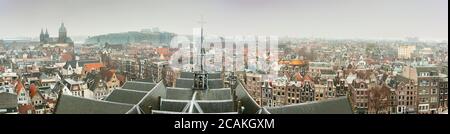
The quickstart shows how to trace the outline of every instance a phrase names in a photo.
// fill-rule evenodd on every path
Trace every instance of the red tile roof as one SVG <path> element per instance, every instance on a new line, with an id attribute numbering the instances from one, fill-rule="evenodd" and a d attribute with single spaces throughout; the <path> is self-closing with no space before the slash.
<path id="1" fill-rule="evenodd" d="M 103 77 L 106 78 L 106 82 L 107 81 L 111 80 L 115 73 L 115 70 L 113 69 L 111 69 L 109 70 L 104 73 L 103 72 Z"/>
<path id="2" fill-rule="evenodd" d="M 170 53 L 169 48 L 156 48 L 156 52 L 159 54 L 162 54 L 164 56 L 168 56 Z"/>
<path id="3" fill-rule="evenodd" d="M 312 76 L 306 75 L 304 79 L 306 81 L 312 81 L 314 80 L 310 77 Z"/>
<path id="4" fill-rule="evenodd" d="M 125 76 L 120 74 L 116 74 L 117 79 L 120 81 L 121 85 L 125 83 L 126 81 Z"/>
<path id="5" fill-rule="evenodd" d="M 61 55 L 60 60 L 65 61 L 70 61 L 74 58 L 73 57 L 71 54 L 65 53 Z"/>
<path id="6" fill-rule="evenodd" d="M 23 88 L 24 88 L 23 85 L 20 80 L 18 80 L 16 86 L 15 90 L 16 88 L 16 92 L 18 95 Z"/>
<path id="7" fill-rule="evenodd" d="M 298 71 L 294 76 L 296 81 L 303 81 L 303 77 Z"/>
<path id="8" fill-rule="evenodd" d="M 36 86 L 34 83 L 30 85 L 30 97 L 34 97 L 37 93 L 38 91 Z"/>
<path id="9" fill-rule="evenodd" d="M 33 110 L 34 109 L 33 105 L 29 104 L 27 105 L 19 105 L 18 108 L 19 114 L 28 114 L 27 110 L 28 111 L 29 110 Z"/>
<path id="10" fill-rule="evenodd" d="M 90 71 L 96 69 L 100 69 L 100 68 L 105 66 L 101 63 L 88 63 L 84 65 L 84 70 L 86 70 Z"/>

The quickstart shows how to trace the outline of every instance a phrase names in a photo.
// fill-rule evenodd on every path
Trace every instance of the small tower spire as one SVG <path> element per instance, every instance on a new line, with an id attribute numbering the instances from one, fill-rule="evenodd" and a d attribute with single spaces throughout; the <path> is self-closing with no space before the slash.
<path id="1" fill-rule="evenodd" d="M 201 52 L 201 71 L 204 71 L 203 65 L 204 63 L 203 59 L 204 60 L 205 51 L 203 47 L 204 36 L 203 33 L 203 26 L 206 22 L 204 21 L 203 16 L 201 16 L 201 20 L 199 22 L 201 25 L 201 38 L 200 42 Z"/>
<path id="2" fill-rule="evenodd" d="M 204 62 L 203 60 L 205 53 L 205 51 L 203 47 L 203 38 L 204 40 L 203 33 L 203 23 L 204 25 L 203 16 L 202 19 L 199 23 L 201 24 L 201 39 L 200 43 L 201 51 L 201 70 L 194 73 L 194 82 L 193 89 L 196 90 L 207 90 L 208 88 L 208 75 L 206 71 L 204 70 L 203 66 Z"/>
<path id="3" fill-rule="evenodd" d="M 44 43 L 45 36 L 43 30 L 43 28 L 41 28 L 40 37 L 39 35 L 40 39 L 40 43 Z"/>

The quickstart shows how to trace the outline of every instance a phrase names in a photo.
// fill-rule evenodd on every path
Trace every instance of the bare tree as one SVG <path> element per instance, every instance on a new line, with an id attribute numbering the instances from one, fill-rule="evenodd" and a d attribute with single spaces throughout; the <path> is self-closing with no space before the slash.
<path id="1" fill-rule="evenodd" d="M 390 89 L 383 85 L 377 85 L 369 89 L 368 112 L 378 114 L 382 112 L 387 112 L 388 104 L 389 90 Z"/>

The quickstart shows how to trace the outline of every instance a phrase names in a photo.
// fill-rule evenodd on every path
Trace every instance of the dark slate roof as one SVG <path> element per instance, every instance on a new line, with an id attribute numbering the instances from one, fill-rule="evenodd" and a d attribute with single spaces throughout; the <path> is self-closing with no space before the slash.
<path id="1" fill-rule="evenodd" d="M 220 79 L 208 79 L 208 85 L 210 89 L 219 88 L 223 88 L 224 86 L 224 84 L 222 80 Z"/>
<path id="2" fill-rule="evenodd" d="M 143 114 L 141 108 L 140 107 L 136 105 L 137 106 L 134 106 L 131 110 L 126 113 L 127 114 Z"/>
<path id="3" fill-rule="evenodd" d="M 58 102 L 55 109 L 55 113 L 58 114 L 124 114 L 130 111 L 134 106 L 135 105 L 121 103 L 104 101 L 91 99 L 68 95 L 61 95 L 58 100 Z"/>
<path id="4" fill-rule="evenodd" d="M 234 102 L 231 100 L 197 100 L 199 101 L 195 101 L 200 107 L 203 113 L 228 113 L 235 112 L 234 109 Z M 159 112 L 165 111 L 172 112 L 181 112 L 186 108 L 190 101 L 191 100 L 178 100 L 166 99 L 162 99 L 161 102 L 161 108 Z M 200 112 L 197 108 L 193 108 L 194 112 L 192 113 L 200 113 Z"/>
<path id="5" fill-rule="evenodd" d="M 180 78 L 188 78 L 193 79 L 194 77 L 194 73 L 190 72 L 181 72 L 180 74 Z M 221 78 L 221 74 L 219 73 L 208 73 L 208 79 L 219 79 Z"/>
<path id="6" fill-rule="evenodd" d="M 181 72 L 180 74 L 180 78 L 189 78 L 193 79 L 194 77 L 194 73 L 190 72 Z"/>
<path id="7" fill-rule="evenodd" d="M 221 100 L 217 101 L 207 100 L 205 101 L 197 101 L 197 102 L 200 106 L 204 113 L 218 113 L 231 112 L 235 112 L 234 107 L 234 102 L 231 100 Z"/>
<path id="8" fill-rule="evenodd" d="M 352 107 L 350 103 L 350 101 L 346 96 L 342 96 L 344 97 L 341 97 L 330 99 L 314 102 L 295 104 L 283 106 L 275 107 L 264 107 L 262 111 L 262 113 L 269 114 L 353 114 Z"/>
<path id="9" fill-rule="evenodd" d="M 11 93 L 3 92 L 1 93 L 0 94 L 0 109 L 7 108 L 13 108 L 18 106 L 17 101 L 17 95 Z"/>
<path id="10" fill-rule="evenodd" d="M 195 91 L 189 88 L 176 88 L 168 87 L 166 91 L 167 93 L 165 97 L 163 98 L 168 99 L 185 100 L 191 100 L 194 92 Z"/>
<path id="11" fill-rule="evenodd" d="M 236 95 L 238 100 L 241 101 L 242 106 L 244 106 L 244 109 L 243 114 L 256 114 L 260 109 L 260 107 L 256 102 L 249 94 L 246 90 L 244 86 L 243 86 L 241 81 L 238 81 L 238 84 L 235 90 L 236 90 Z"/>
<path id="12" fill-rule="evenodd" d="M 232 96 L 230 88 L 224 88 L 223 82 L 220 78 L 220 73 L 209 74 L 208 82 L 209 90 L 191 90 L 194 83 L 193 73 L 181 72 L 181 76 L 176 81 L 175 87 L 169 87 L 167 88 L 165 96 L 161 96 L 161 105 L 160 109 L 155 109 L 151 113 L 160 114 L 170 114 L 189 113 L 188 109 L 193 106 L 192 113 L 237 113 L 235 109 L 235 103 Z M 193 105 L 189 105 L 192 103 Z"/>
<path id="13" fill-rule="evenodd" d="M 127 89 L 141 91 L 149 91 L 154 88 L 156 84 L 154 83 L 145 82 L 131 81 L 127 81 L 127 83 L 126 81 L 122 87 L 123 89 Z"/>
<path id="14" fill-rule="evenodd" d="M 135 80 L 135 81 L 142 82 L 154 82 L 152 75 L 151 74 L 148 78 Z"/>
<path id="15" fill-rule="evenodd" d="M 105 100 L 107 101 L 123 103 L 131 104 L 135 104 L 137 107 L 135 111 L 139 113 L 139 114 L 144 113 L 150 113 L 149 107 L 151 106 L 153 111 L 154 110 L 158 110 L 160 104 L 158 102 L 159 97 L 165 97 L 166 95 L 166 88 L 163 83 L 162 81 L 158 83 L 153 83 L 137 82 L 139 86 L 139 84 L 142 85 L 152 85 L 152 89 L 148 91 L 143 91 L 139 89 L 135 89 L 141 87 L 137 86 L 130 86 L 127 87 L 132 89 L 124 89 L 124 87 L 121 88 L 123 89 L 115 89 Z M 127 84 L 131 84 L 134 85 L 135 82 L 131 82 Z M 132 113 L 134 112 L 129 112 Z"/>
<path id="16" fill-rule="evenodd" d="M 186 114 L 182 112 L 178 112 L 164 111 L 156 110 L 152 110 L 152 114 Z"/>
<path id="17" fill-rule="evenodd" d="M 202 90 L 198 91 L 198 93 L 196 97 L 196 100 L 225 100 L 232 99 L 231 93 L 231 89 L 229 88 L 219 88 L 221 89 L 216 89 Z M 167 90 L 166 89 L 167 95 L 163 98 L 167 99 L 186 100 L 191 100 L 194 92 L 195 91 L 189 88 L 180 88 L 168 87 Z"/>
<path id="18" fill-rule="evenodd" d="M 161 102 L 161 106 L 159 110 L 164 111 L 180 112 L 184 111 L 183 110 L 189 102 L 189 100 L 178 100 L 166 99 L 162 99 Z"/>
<path id="19" fill-rule="evenodd" d="M 219 73 L 208 73 L 208 79 L 221 79 L 221 74 Z"/>
<path id="20" fill-rule="evenodd" d="M 166 88 L 161 80 L 159 83 L 157 83 L 155 87 L 145 96 L 144 97 L 138 105 L 140 106 L 141 110 L 145 113 L 150 113 L 149 107 L 151 106 L 152 108 L 152 110 L 158 110 L 159 108 L 160 103 L 157 102 L 159 101 L 158 98 L 160 97 L 162 98 L 166 96 Z"/>
<path id="21" fill-rule="evenodd" d="M 175 86 L 181 88 L 192 88 L 194 83 L 194 79 L 190 78 L 178 78 L 177 77 Z M 208 83 L 209 89 L 219 88 L 223 88 L 224 87 L 223 80 L 219 79 L 208 79 Z"/>
<path id="22" fill-rule="evenodd" d="M 143 97 L 148 93 L 144 92 L 139 92 L 134 90 L 124 89 L 116 89 L 104 100 L 108 101 L 124 103 L 131 104 L 137 104 L 141 99 L 142 101 Z"/>
<path id="23" fill-rule="evenodd" d="M 194 80 L 191 78 L 177 78 L 176 81 L 175 86 L 181 88 L 192 88 L 193 86 Z"/>
<path id="24" fill-rule="evenodd" d="M 197 95 L 196 100 L 231 100 L 232 98 L 231 89 L 229 88 L 223 88 L 219 89 L 212 89 L 201 91 L 199 91 Z"/>

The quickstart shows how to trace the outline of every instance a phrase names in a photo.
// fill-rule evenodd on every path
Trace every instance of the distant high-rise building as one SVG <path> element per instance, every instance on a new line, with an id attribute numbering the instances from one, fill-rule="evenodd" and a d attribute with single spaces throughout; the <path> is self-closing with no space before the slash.
<path id="1" fill-rule="evenodd" d="M 416 47 L 412 45 L 401 45 L 403 46 L 399 46 L 398 49 L 398 58 L 403 59 L 409 59 L 411 58 L 414 51 L 415 51 Z"/>

